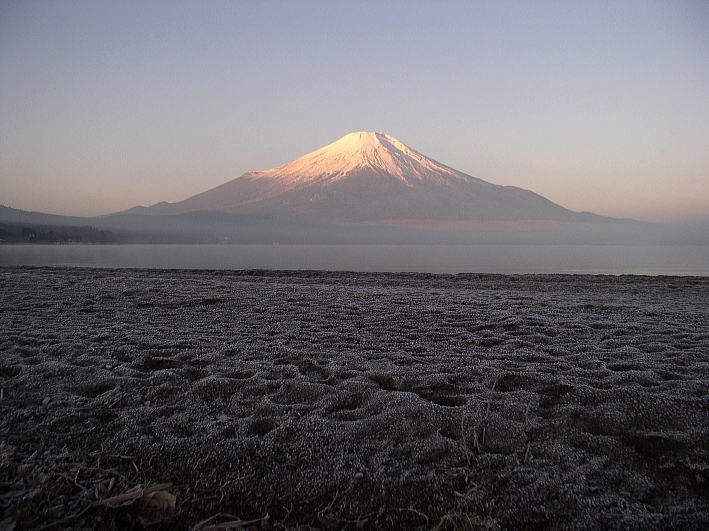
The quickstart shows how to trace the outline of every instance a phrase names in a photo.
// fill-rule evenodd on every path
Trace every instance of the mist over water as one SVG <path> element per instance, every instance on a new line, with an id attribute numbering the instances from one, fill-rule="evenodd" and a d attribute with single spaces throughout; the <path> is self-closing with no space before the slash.
<path id="1" fill-rule="evenodd" d="M 35 245 L 0 245 L 0 265 L 49 266 L 77 266 L 109 268 L 212 269 L 337 270 L 377 272 L 419 272 L 442 273 L 476 272 L 483 273 L 549 273 L 675 275 L 709 276 L 709 245 L 523 245 L 501 244 L 453 245 L 285 245 L 281 244 L 175 245 L 126 244 L 122 245 Z"/>

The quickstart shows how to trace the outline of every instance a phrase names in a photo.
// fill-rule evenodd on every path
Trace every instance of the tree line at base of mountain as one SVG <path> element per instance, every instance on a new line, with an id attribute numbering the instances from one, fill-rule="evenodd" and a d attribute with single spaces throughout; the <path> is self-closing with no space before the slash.
<path id="1" fill-rule="evenodd" d="M 0 243 L 70 243 L 74 242 L 87 243 L 112 243 L 117 241 L 117 237 L 112 231 L 99 229 L 88 226 L 38 225 L 34 224 L 0 222 Z"/>

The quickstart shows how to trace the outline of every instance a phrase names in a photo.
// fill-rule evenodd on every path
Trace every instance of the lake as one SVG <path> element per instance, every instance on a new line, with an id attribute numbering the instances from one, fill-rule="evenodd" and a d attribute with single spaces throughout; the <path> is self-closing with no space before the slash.
<path id="1" fill-rule="evenodd" d="M 156 245 L 16 244 L 0 245 L 0 265 L 105 267 L 112 268 L 225 269 L 339 270 L 392 272 L 397 271 L 446 273 L 469 272 L 492 273 L 577 273 L 600 274 L 688 275 L 709 275 L 709 246 L 640 245 L 636 246 L 604 245 L 500 245 L 489 244 L 469 245 L 293 245 L 259 244 L 203 245 Z"/>

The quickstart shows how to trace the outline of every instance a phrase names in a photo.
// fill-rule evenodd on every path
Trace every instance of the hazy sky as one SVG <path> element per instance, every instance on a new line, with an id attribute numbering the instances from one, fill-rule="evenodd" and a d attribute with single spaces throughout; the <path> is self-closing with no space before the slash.
<path id="1" fill-rule="evenodd" d="M 652 220 L 680 220 L 709 216 L 709 0 L 415 1 L 193 1 L 1 0 L 0 17 L 0 204 L 31 210 L 83 215 L 102 214 L 141 204 L 180 200 L 253 170 L 279 165 L 356 130 L 385 131 L 434 159 L 491 182 L 526 187 L 572 209 Z"/>

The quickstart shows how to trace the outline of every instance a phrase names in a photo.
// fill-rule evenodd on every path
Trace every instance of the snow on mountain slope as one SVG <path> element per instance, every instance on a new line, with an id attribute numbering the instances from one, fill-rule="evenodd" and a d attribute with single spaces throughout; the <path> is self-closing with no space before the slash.
<path id="1" fill-rule="evenodd" d="M 487 222 L 537 220 L 568 221 L 580 216 L 533 192 L 515 187 L 499 186 L 471 176 L 429 158 L 385 133 L 360 131 L 351 133 L 330 144 L 276 168 L 247 173 L 222 185 L 173 204 L 161 203 L 140 212 L 157 215 L 202 211 L 242 213 L 281 217 L 293 215 L 317 220 L 362 223 L 385 221 L 438 220 Z"/>
<path id="2" fill-rule="evenodd" d="M 319 182 L 331 182 L 344 178 L 353 173 L 361 173 L 368 170 L 375 173 L 394 176 L 410 186 L 428 181 L 442 183 L 458 180 L 466 181 L 473 178 L 429 158 L 410 148 L 392 136 L 382 133 L 361 131 L 351 133 L 326 146 L 279 167 L 263 171 L 248 173 L 251 178 L 272 179 L 301 184 Z"/>

